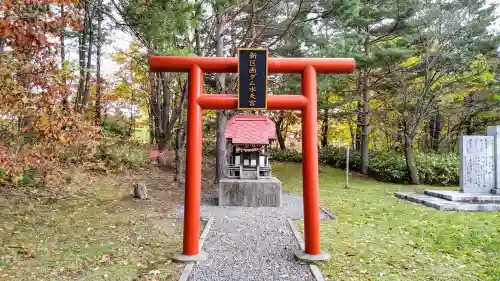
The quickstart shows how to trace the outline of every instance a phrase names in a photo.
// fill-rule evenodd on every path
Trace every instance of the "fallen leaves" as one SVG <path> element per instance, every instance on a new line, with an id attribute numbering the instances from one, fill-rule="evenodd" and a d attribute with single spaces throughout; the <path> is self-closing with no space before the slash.
<path id="1" fill-rule="evenodd" d="M 150 275 L 159 275 L 162 273 L 158 270 L 153 270 L 148 273 Z"/>
<path id="2" fill-rule="evenodd" d="M 99 261 L 99 263 L 107 263 L 111 261 L 111 259 L 115 257 L 116 256 L 112 253 L 107 253 L 103 255 L 102 255 Z"/>
<path id="3" fill-rule="evenodd" d="M 36 256 L 34 252 L 30 250 L 21 250 L 17 253 L 21 254 L 24 259 L 34 259 Z"/>
<path id="4" fill-rule="evenodd" d="M 27 243 L 29 244 L 23 244 L 19 247 L 20 249 L 16 252 L 21 255 L 23 259 L 32 259 L 36 258 L 36 255 L 33 249 L 33 244 Z M 16 248 L 18 248 L 15 246 L 10 246 Z"/>
<path id="5" fill-rule="evenodd" d="M 7 200 L 8 205 L 0 217 L 4 225 L 0 229 L 0 238 L 4 243 L 0 249 L 0 280 L 74 280 L 75 276 L 84 280 L 130 280 L 135 277 L 140 281 L 160 281 L 173 280 L 173 275 L 183 270 L 164 256 L 178 252 L 181 237 L 171 225 L 177 220 L 168 218 L 162 218 L 163 227 L 168 228 L 169 236 L 160 231 L 150 231 L 151 224 L 156 224 L 156 213 L 143 206 L 138 206 L 129 201 L 115 201 L 129 191 L 123 191 L 121 183 L 127 181 L 119 175 L 92 175 L 72 184 L 85 186 L 86 190 L 76 198 L 57 201 L 49 205 L 39 203 L 35 197 L 22 202 Z M 130 238 L 142 237 L 138 246 L 131 245 Z M 155 202 L 153 206 L 163 212 L 164 203 Z M 150 215 L 143 218 L 137 217 L 138 210 L 146 212 Z M 134 174 L 129 177 L 148 178 L 149 174 Z M 162 200 L 166 201 L 168 194 L 158 192 Z M 160 179 L 171 179 L 166 175 Z M 104 274 L 108 274 L 109 278 L 103 278 Z"/>

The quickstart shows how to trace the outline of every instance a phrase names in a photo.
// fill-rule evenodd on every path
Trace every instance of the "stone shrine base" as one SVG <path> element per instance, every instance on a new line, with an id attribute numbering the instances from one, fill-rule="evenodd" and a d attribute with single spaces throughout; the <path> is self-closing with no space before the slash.
<path id="1" fill-rule="evenodd" d="M 448 211 L 472 211 L 487 212 L 500 211 L 500 194 L 476 193 L 464 193 L 459 191 L 441 190 L 425 190 L 424 194 L 415 192 L 396 192 L 396 197 L 405 200 L 435 208 L 439 210 Z"/>
<path id="2" fill-rule="evenodd" d="M 219 206 L 231 206 L 254 207 L 281 207 L 282 187 L 281 183 L 276 177 L 268 177 L 270 178 L 250 179 L 224 179 L 220 180 L 218 188 L 219 192 Z"/>

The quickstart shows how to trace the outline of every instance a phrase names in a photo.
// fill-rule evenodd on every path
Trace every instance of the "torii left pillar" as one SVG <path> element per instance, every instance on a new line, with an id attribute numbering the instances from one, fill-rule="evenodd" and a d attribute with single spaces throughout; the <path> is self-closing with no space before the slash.
<path id="1" fill-rule="evenodd" d="M 173 260 L 185 262 L 206 260 L 209 256 L 199 248 L 201 188 L 202 138 L 202 109 L 208 109 L 225 110 L 238 108 L 238 95 L 210 94 L 203 94 L 203 72 L 222 73 L 236 73 L 238 69 L 238 60 L 234 58 L 212 57 L 207 58 L 199 57 L 164 57 L 152 56 L 150 60 L 150 72 L 188 72 L 188 106 L 186 163 L 184 217 L 183 252 L 175 256 Z M 320 252 L 320 223 L 319 200 L 318 159 L 317 132 L 317 101 L 316 74 L 334 74 L 353 73 L 355 64 L 354 60 L 349 58 L 270 58 L 268 62 L 268 73 L 296 73 L 301 74 L 301 95 L 276 95 L 267 97 L 267 110 L 301 110 L 303 138 L 302 146 L 303 156 L 302 168 L 303 182 L 304 218 L 304 231 L 305 249 L 295 254 L 297 258 L 308 261 L 325 260 L 329 258 L 329 254 Z"/>

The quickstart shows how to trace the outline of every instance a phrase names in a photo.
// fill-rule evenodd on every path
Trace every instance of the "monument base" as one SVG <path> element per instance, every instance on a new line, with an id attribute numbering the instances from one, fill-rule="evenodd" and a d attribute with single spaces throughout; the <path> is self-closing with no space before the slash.
<path id="1" fill-rule="evenodd" d="M 440 198 L 445 199 L 449 201 L 471 203 L 500 203 L 500 195 L 496 195 L 491 193 L 469 193 L 457 191 L 447 190 L 424 190 L 424 194 L 431 196 Z"/>
<path id="2" fill-rule="evenodd" d="M 459 191 L 441 190 L 425 190 L 423 194 L 415 192 L 396 192 L 396 197 L 401 199 L 435 208 L 439 210 L 448 211 L 466 211 L 487 212 L 500 211 L 500 194 L 480 193 L 464 193 Z"/>
<path id="3" fill-rule="evenodd" d="M 281 183 L 276 177 L 268 177 L 270 178 L 252 179 L 221 179 L 219 182 L 219 206 L 232 206 L 255 207 L 281 207 L 282 187 Z"/>

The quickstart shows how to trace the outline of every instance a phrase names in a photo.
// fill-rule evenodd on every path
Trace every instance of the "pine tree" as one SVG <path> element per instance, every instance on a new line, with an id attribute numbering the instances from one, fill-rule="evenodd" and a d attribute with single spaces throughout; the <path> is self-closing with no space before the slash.
<path id="1" fill-rule="evenodd" d="M 425 1 L 418 6 L 419 12 L 408 23 L 413 32 L 407 34 L 401 38 L 413 47 L 414 55 L 403 64 L 393 63 L 385 65 L 389 70 L 388 74 L 383 77 L 384 87 L 384 93 L 381 97 L 397 118 L 403 138 L 405 154 L 409 176 L 411 183 L 415 184 L 419 183 L 418 173 L 413 156 L 413 142 L 418 132 L 423 119 L 436 114 L 440 105 L 446 102 L 446 97 L 455 92 L 463 81 L 470 80 L 490 69 L 487 58 L 496 55 L 496 47 L 500 42 L 500 37 L 488 31 L 495 19 L 494 6 L 487 6 L 485 1 Z"/>

